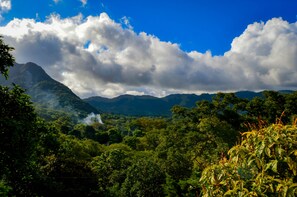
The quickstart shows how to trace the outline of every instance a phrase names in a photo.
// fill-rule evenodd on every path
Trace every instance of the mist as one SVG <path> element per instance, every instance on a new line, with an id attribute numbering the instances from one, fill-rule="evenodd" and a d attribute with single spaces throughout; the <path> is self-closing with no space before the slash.
<path id="1" fill-rule="evenodd" d="M 87 117 L 82 120 L 82 123 L 89 125 L 94 124 L 92 123 L 97 123 L 104 124 L 101 118 L 101 115 L 99 114 L 94 114 L 93 112 L 91 113 L 87 116 Z"/>

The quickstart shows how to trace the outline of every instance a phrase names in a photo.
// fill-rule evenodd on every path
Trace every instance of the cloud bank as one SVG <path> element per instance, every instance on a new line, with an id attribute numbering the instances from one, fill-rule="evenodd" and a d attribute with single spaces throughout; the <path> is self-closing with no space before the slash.
<path id="1" fill-rule="evenodd" d="M 37 63 L 45 69 L 52 77 L 68 86 L 81 97 L 96 95 L 111 97 L 128 93 L 161 96 L 172 93 L 193 93 L 221 91 L 276 89 L 293 89 L 297 87 L 297 23 L 290 23 L 280 18 L 274 18 L 266 22 L 256 22 L 248 26 L 242 34 L 234 39 L 231 45 L 231 49 L 221 56 L 213 56 L 211 52 L 201 53 L 197 51 L 186 52 L 182 50 L 178 44 L 162 41 L 153 35 L 149 35 L 144 32 L 135 33 L 125 17 L 126 26 L 111 19 L 105 12 L 97 16 L 91 16 L 84 18 L 80 15 L 70 18 L 63 19 L 56 15 L 50 16 L 46 22 L 38 22 L 33 19 L 15 19 L 6 25 L 0 28 L 0 34 L 4 35 L 5 41 L 15 48 L 14 54 L 18 63 L 24 63 L 30 61 Z"/>

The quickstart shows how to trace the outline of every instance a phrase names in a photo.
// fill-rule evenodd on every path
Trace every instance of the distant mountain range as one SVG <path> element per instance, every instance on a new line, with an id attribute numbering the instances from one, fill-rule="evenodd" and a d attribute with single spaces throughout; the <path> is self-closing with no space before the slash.
<path id="1" fill-rule="evenodd" d="M 97 109 L 107 113 L 120 114 L 124 115 L 139 116 L 171 116 L 171 108 L 176 105 L 191 108 L 196 106 L 196 102 L 204 100 L 211 101 L 216 94 L 209 94 L 204 94 L 199 95 L 193 94 L 174 94 L 161 98 L 150 96 L 142 96 L 122 95 L 111 99 L 97 96 L 83 99 L 88 103 Z M 241 91 L 235 93 L 235 95 L 240 98 L 245 98 L 250 100 L 255 97 L 263 97 L 263 92 Z M 291 93 L 294 91 L 287 90 L 283 90 L 278 92 L 287 93 Z"/>
<path id="2" fill-rule="evenodd" d="M 143 96 L 123 95 L 110 99 L 97 96 L 88 98 L 82 100 L 67 87 L 61 83 L 54 80 L 39 66 L 30 62 L 25 64 L 15 64 L 15 66 L 10 69 L 9 76 L 9 80 L 5 80 L 4 77 L 0 77 L 0 84 L 5 85 L 10 85 L 13 83 L 17 84 L 24 88 L 31 97 L 39 112 L 44 115 L 50 111 L 71 113 L 76 115 L 81 118 L 92 112 L 95 113 L 108 113 L 133 116 L 171 116 L 171 111 L 170 110 L 173 106 L 178 105 L 191 108 L 194 107 L 197 101 L 206 100 L 210 101 L 216 94 L 203 94 L 199 95 L 191 94 L 174 94 L 161 98 L 150 96 Z M 261 97 L 263 92 L 240 91 L 235 93 L 237 97 L 251 99 L 255 97 Z M 290 93 L 294 91 L 280 91 L 284 93 Z"/>
<path id="3" fill-rule="evenodd" d="M 193 94 L 173 94 L 162 98 L 160 98 L 149 96 L 142 96 L 122 95 L 115 98 L 110 99 L 97 96 L 98 97 L 91 97 L 83 100 L 96 108 L 108 113 L 121 114 L 125 115 L 140 116 L 171 116 L 171 108 L 176 105 L 190 108 L 195 106 L 197 101 L 205 100 L 210 101 L 217 94 L 203 94 L 199 95 Z M 257 96 L 261 97 L 263 93 L 259 93 L 248 91 L 241 91 L 235 93 L 238 97 L 243 98 L 251 99 Z"/>
<path id="4" fill-rule="evenodd" d="M 37 106 L 38 111 L 42 113 L 44 111 L 53 113 L 53 111 L 57 113 L 65 113 L 63 112 L 74 114 L 80 117 L 84 117 L 92 112 L 99 113 L 98 110 L 93 107 L 81 99 L 76 95 L 67 87 L 61 83 L 53 79 L 39 66 L 30 62 L 25 64 L 16 64 L 10 68 L 9 72 L 9 76 L 8 80 L 1 76 L 0 79 L 0 84 L 10 86 L 14 83 L 21 86 L 22 88 L 26 89 L 26 93 L 30 95 L 32 100 Z"/>

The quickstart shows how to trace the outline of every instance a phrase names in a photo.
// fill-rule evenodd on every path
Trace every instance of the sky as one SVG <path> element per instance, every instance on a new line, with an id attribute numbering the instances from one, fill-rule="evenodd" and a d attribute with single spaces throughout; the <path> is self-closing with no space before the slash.
<path id="1" fill-rule="evenodd" d="M 207 0 L 148 0 L 45 0 L 41 1 L 31 0 L 0 0 L 0 35 L 4 36 L 4 41 L 15 48 L 13 53 L 18 63 L 34 62 L 43 67 L 50 76 L 68 86 L 75 93 L 83 98 L 93 96 L 114 97 L 123 94 L 163 96 L 174 93 L 194 93 L 198 94 L 206 92 L 249 90 L 257 91 L 267 89 L 297 89 L 297 0 L 291 0 Z"/>

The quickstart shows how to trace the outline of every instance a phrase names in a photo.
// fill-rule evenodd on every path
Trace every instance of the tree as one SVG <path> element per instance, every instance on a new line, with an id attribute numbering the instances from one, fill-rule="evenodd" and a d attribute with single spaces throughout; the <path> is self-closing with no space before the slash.
<path id="1" fill-rule="evenodd" d="M 294 93 L 286 95 L 285 100 L 286 98 L 285 111 L 285 116 L 292 119 L 291 120 L 291 121 L 294 120 L 294 116 L 296 119 L 297 111 L 297 104 L 296 106 L 297 100 L 297 92 L 294 92 Z"/>
<path id="2" fill-rule="evenodd" d="M 241 116 L 244 111 L 246 106 L 247 100 L 236 97 L 235 93 L 219 93 L 214 97 L 212 102 L 217 113 L 217 117 L 224 121 L 228 122 L 233 128 L 237 129 L 241 129 L 241 124 L 243 121 Z"/>
<path id="3" fill-rule="evenodd" d="M 0 176 L 6 177 L 8 183 L 13 186 L 14 192 L 21 194 L 29 189 L 30 183 L 32 180 L 35 156 L 36 148 L 39 142 L 41 136 L 44 131 L 42 123 L 37 117 L 31 102 L 28 96 L 24 94 L 24 90 L 16 86 L 11 90 L 7 87 L 0 86 L 0 126 L 1 130 L 0 135 Z"/>
<path id="4" fill-rule="evenodd" d="M 192 169 L 193 167 L 193 163 L 191 159 L 185 154 L 181 153 L 178 149 L 170 148 L 169 148 L 167 152 L 167 156 L 164 160 L 160 160 L 160 165 L 162 169 L 162 171 L 166 173 L 166 183 L 164 186 L 165 193 L 170 196 L 182 196 L 182 192 L 183 192 L 179 184 L 180 180 L 185 180 L 191 176 Z"/>
<path id="5" fill-rule="evenodd" d="M 36 148 L 43 134 L 46 133 L 46 129 L 40 119 L 38 119 L 31 101 L 28 95 L 24 94 L 24 90 L 18 86 L 14 85 L 12 89 L 6 87 L 0 86 L 0 182 L 5 182 L 8 186 L 12 188 L 12 194 L 21 195 L 31 195 L 34 179 L 37 173 L 35 169 L 36 167 Z M 14 59 L 10 52 L 11 52 L 12 48 L 5 44 L 4 44 L 0 36 L 0 72 L 6 79 L 8 76 L 8 68 L 14 64 Z"/>
<path id="6" fill-rule="evenodd" d="M 163 196 L 163 184 L 165 184 L 165 174 L 157 164 L 149 158 L 144 157 L 136 160 L 132 164 L 127 170 L 127 173 L 126 178 L 123 184 L 122 185 L 121 192 L 123 196 Z"/>
<path id="7" fill-rule="evenodd" d="M 202 118 L 198 126 L 200 132 L 205 134 L 210 133 L 217 137 L 221 138 L 223 141 L 223 142 L 228 144 L 229 146 L 229 148 L 233 146 L 236 142 L 236 141 L 239 136 L 239 132 L 238 132 L 232 128 L 232 126 L 225 121 L 221 121 L 219 118 L 215 117 L 212 117 L 208 118 Z"/>
<path id="8" fill-rule="evenodd" d="M 265 110 L 264 101 L 262 98 L 256 97 L 254 98 L 248 102 L 246 109 L 247 109 L 247 114 L 249 118 L 249 122 L 257 123 L 257 121 L 262 119 L 265 118 L 266 115 L 264 113 Z"/>
<path id="9" fill-rule="evenodd" d="M 8 75 L 8 67 L 12 67 L 14 65 L 14 61 L 15 61 L 13 56 L 12 56 L 11 52 L 13 49 L 13 48 L 5 44 L 2 39 L 2 36 L 0 36 L 0 73 L 3 74 L 6 79 L 7 79 Z"/>
<path id="10" fill-rule="evenodd" d="M 122 137 L 120 131 L 116 128 L 112 128 L 108 130 L 109 142 L 111 144 L 116 143 L 120 143 L 122 141 Z"/>
<path id="11" fill-rule="evenodd" d="M 266 128 L 252 131 L 244 133 L 242 143 L 229 150 L 229 159 L 223 158 L 220 162 L 205 169 L 200 180 L 203 190 L 203 196 L 210 196 L 297 196 L 297 127 L 289 125 L 285 126 L 278 124 L 276 125 L 272 125 Z"/>
<path id="12" fill-rule="evenodd" d="M 101 154 L 104 148 L 98 143 L 92 140 L 86 139 L 80 140 L 73 136 L 60 133 L 57 135 L 58 141 L 58 150 L 54 150 L 53 152 L 48 154 L 42 155 L 41 162 L 41 170 L 45 176 L 41 183 L 39 183 L 39 189 L 38 194 L 41 196 L 96 196 L 97 192 L 97 180 L 96 175 L 91 168 L 90 163 L 93 157 L 95 157 Z"/>
<path id="13" fill-rule="evenodd" d="M 277 119 L 281 117 L 282 114 L 285 110 L 285 100 L 284 96 L 279 93 L 275 91 L 264 91 L 265 100 L 264 104 L 266 115 L 267 121 L 270 123 L 275 123 Z M 287 117 L 282 117 L 285 118 Z"/>
<path id="14" fill-rule="evenodd" d="M 100 194 L 104 194 L 107 196 L 119 196 L 119 192 L 121 184 L 123 183 L 126 177 L 126 173 L 127 169 L 131 164 L 131 159 L 128 155 L 126 151 L 119 149 L 114 149 L 107 151 L 101 155 L 94 158 L 91 164 L 92 166 L 93 171 L 94 171 L 98 178 L 98 189 L 100 193 Z"/>

